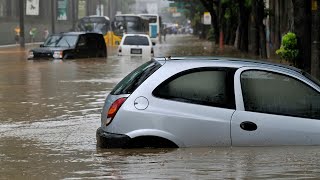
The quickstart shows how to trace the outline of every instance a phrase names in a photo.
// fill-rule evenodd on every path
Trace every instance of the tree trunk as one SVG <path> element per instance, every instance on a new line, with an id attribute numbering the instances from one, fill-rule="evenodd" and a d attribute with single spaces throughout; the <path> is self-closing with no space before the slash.
<path id="1" fill-rule="evenodd" d="M 214 30 L 214 35 L 216 45 L 217 44 L 219 44 L 219 30 L 220 32 L 218 22 L 218 18 L 215 11 L 211 11 L 213 12 L 210 12 L 211 17 L 212 17 L 211 19 L 211 23 Z"/>
<path id="2" fill-rule="evenodd" d="M 222 51 L 224 47 L 224 34 L 225 28 L 224 30 L 225 25 L 225 21 L 224 16 L 226 7 L 225 7 L 220 1 L 218 5 L 219 9 L 219 28 L 220 32 L 219 43 L 219 47 Z"/>
<path id="3" fill-rule="evenodd" d="M 309 72 L 311 71 L 311 1 L 301 0 L 292 0 L 294 8 L 294 31 L 298 37 L 298 41 L 299 55 L 297 64 L 299 68 L 301 68 Z"/>
<path id="4" fill-rule="evenodd" d="M 259 2 L 256 0 L 252 2 L 252 6 L 251 21 L 252 23 L 250 27 L 251 31 L 250 35 L 251 43 L 251 51 L 254 55 L 259 56 L 259 47 L 260 49 L 259 42 L 259 18 L 260 20 L 258 9 L 259 11 L 259 6 L 258 8 Z"/>
<path id="5" fill-rule="evenodd" d="M 317 9 L 313 9 L 312 16 L 312 38 L 311 57 L 311 74 L 315 77 L 319 79 L 320 79 L 320 32 L 320 1 L 318 0 L 318 4 Z"/>
<path id="6" fill-rule="evenodd" d="M 266 39 L 266 35 L 265 24 L 264 26 L 263 24 L 259 26 L 259 31 L 260 35 L 259 33 L 260 39 L 260 57 L 266 59 L 267 57 Z"/>
<path id="7" fill-rule="evenodd" d="M 258 22 L 259 40 L 259 45 L 260 49 L 259 52 L 261 57 L 263 58 L 267 58 L 266 41 L 266 33 L 265 26 L 263 22 L 264 18 L 264 0 L 258 0 L 257 7 L 257 18 Z"/>
<path id="8" fill-rule="evenodd" d="M 274 45 L 273 43 L 274 50 L 275 50 L 280 48 L 281 40 L 281 35 L 282 37 L 280 30 L 280 18 L 281 14 L 280 9 L 280 2 L 277 0 L 275 2 L 275 7 L 274 5 L 275 10 L 275 14 L 274 29 L 275 27 L 274 32 L 275 30 L 273 39 Z"/>
<path id="9" fill-rule="evenodd" d="M 211 24 L 214 30 L 214 34 L 215 42 L 217 45 L 219 42 L 219 32 L 220 34 L 219 25 L 219 21 L 217 13 L 213 6 L 214 6 L 214 1 L 212 0 L 208 1 L 204 0 L 200 0 L 200 1 L 203 5 L 209 12 L 211 16 Z"/>
<path id="10" fill-rule="evenodd" d="M 240 51 L 244 52 L 248 52 L 248 28 L 249 14 L 249 10 L 245 7 L 244 2 L 245 1 L 239 1 L 239 14 L 240 12 L 239 19 L 240 17 L 239 24 L 239 41 L 240 45 L 239 47 Z"/>

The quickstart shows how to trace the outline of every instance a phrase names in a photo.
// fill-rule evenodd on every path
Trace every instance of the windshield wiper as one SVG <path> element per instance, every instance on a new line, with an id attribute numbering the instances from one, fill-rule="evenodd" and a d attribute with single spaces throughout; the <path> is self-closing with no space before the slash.
<path id="1" fill-rule="evenodd" d="M 68 45 L 70 48 L 71 46 L 67 40 L 66 39 L 63 39 Z"/>

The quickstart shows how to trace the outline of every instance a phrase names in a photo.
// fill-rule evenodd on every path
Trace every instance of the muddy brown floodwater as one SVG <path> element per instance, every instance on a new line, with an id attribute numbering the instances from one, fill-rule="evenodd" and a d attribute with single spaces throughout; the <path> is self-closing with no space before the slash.
<path id="1" fill-rule="evenodd" d="M 109 150 L 96 148 L 95 131 L 100 125 L 100 112 L 106 96 L 118 81 L 136 67 L 150 59 L 146 58 L 117 57 L 112 49 L 107 59 L 85 59 L 62 61 L 26 61 L 26 53 L 30 45 L 25 49 L 13 47 L 0 47 L 0 179 L 310 179 L 318 179 L 320 175 L 320 147 L 309 147 L 222 147 L 166 149 L 113 149 Z M 221 52 L 209 42 L 201 41 L 197 37 L 181 35 L 168 35 L 165 43 L 156 45 L 155 52 L 156 56 L 219 55 L 243 57 L 242 55 L 227 49 Z"/>

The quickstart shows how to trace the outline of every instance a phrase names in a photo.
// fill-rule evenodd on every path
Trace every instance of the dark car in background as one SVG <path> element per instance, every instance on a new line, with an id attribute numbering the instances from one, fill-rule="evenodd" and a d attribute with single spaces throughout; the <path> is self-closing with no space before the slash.
<path id="1" fill-rule="evenodd" d="M 28 58 L 29 60 L 42 59 L 70 59 L 79 58 L 102 57 L 107 57 L 107 48 L 102 34 L 97 33 L 79 32 L 65 32 L 67 33 L 54 34 L 50 36 L 45 40 L 44 44 L 41 44 L 39 48 L 36 48 L 29 51 Z"/>

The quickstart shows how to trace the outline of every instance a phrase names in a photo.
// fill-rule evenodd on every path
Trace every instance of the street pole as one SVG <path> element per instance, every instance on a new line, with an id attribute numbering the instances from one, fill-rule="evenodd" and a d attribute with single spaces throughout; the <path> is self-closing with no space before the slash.
<path id="1" fill-rule="evenodd" d="M 112 14 L 111 12 L 112 10 L 111 4 L 112 6 L 112 0 L 108 0 L 108 16 L 112 22 L 113 21 L 112 17 L 113 19 Z"/>
<path id="2" fill-rule="evenodd" d="M 99 15 L 102 16 L 102 5 L 101 0 L 99 0 Z"/>
<path id="3" fill-rule="evenodd" d="M 25 43 L 24 28 L 24 0 L 19 0 L 19 8 L 20 24 L 20 47 L 24 48 L 25 47 Z"/>
<path id="4" fill-rule="evenodd" d="M 51 0 L 51 20 L 52 34 L 56 33 L 55 32 L 55 22 L 56 18 L 55 7 L 56 9 L 55 3 L 56 1 L 55 0 Z"/>
<path id="5" fill-rule="evenodd" d="M 76 2 L 75 1 L 77 0 L 71 0 L 72 2 L 71 1 L 72 5 L 72 30 L 75 31 L 76 27 L 76 20 L 77 22 L 76 17 L 76 10 L 77 6 L 76 8 Z"/>

